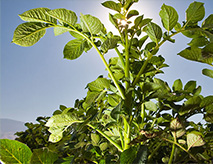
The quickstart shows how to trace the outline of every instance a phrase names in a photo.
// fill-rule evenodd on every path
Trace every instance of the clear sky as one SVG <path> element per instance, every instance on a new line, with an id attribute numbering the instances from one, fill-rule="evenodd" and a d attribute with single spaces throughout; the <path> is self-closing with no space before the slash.
<path id="1" fill-rule="evenodd" d="M 27 121 L 34 122 L 38 116 L 51 116 L 54 110 L 58 109 L 59 105 L 64 105 L 69 107 L 73 106 L 75 99 L 80 99 L 86 96 L 85 86 L 90 82 L 96 79 L 101 74 L 107 75 L 104 67 L 98 55 L 94 49 L 84 54 L 76 60 L 70 61 L 63 58 L 63 49 L 66 43 L 72 39 L 68 33 L 55 37 L 53 33 L 53 29 L 48 30 L 44 37 L 37 43 L 31 47 L 21 47 L 11 43 L 14 30 L 19 24 L 24 23 L 17 15 L 31 9 L 41 7 L 46 7 L 51 9 L 60 8 L 65 8 L 74 11 L 79 17 L 80 13 L 92 15 L 98 17 L 109 31 L 114 31 L 113 26 L 109 24 L 108 15 L 111 10 L 104 8 L 101 4 L 105 0 L 1 0 L 1 109 L 0 118 L 8 118 L 26 122 Z M 205 96 L 213 94 L 213 80 L 208 77 L 204 76 L 201 72 L 203 68 L 211 68 L 205 64 L 187 61 L 176 54 L 187 47 L 188 39 L 182 35 L 177 35 L 175 44 L 168 43 L 163 46 L 159 53 L 166 58 L 166 63 L 171 66 L 164 69 L 165 75 L 158 76 L 167 82 L 171 87 L 174 81 L 180 78 L 184 84 L 190 80 L 196 80 L 198 85 L 202 85 L 202 94 Z M 194 0 L 140 0 L 132 7 L 139 10 L 140 14 L 144 14 L 145 18 L 153 18 L 153 21 L 160 25 L 162 25 L 158 14 L 163 3 L 173 6 L 179 12 L 179 22 L 181 23 L 185 18 L 185 11 L 189 5 Z M 213 0 L 201 0 L 198 2 L 205 2 L 206 17 L 212 13 Z M 112 50 L 106 57 L 108 58 L 113 54 Z"/>

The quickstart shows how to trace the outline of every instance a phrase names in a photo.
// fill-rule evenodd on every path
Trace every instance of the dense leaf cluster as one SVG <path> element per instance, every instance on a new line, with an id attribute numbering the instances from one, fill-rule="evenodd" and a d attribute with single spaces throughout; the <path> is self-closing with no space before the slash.
<path id="1" fill-rule="evenodd" d="M 192 39 L 187 48 L 177 54 L 186 59 L 213 65 L 213 15 L 208 16 L 199 27 L 199 22 L 203 20 L 205 13 L 204 3 L 192 2 L 186 11 L 186 19 L 182 25 L 178 22 L 178 13 L 173 7 L 163 4 L 159 13 L 165 31 L 149 18 L 145 18 L 135 10 L 130 10 L 132 5 L 139 0 L 118 0 L 118 2 L 106 1 L 101 5 L 113 10 L 116 14 L 109 14 L 109 20 L 118 30 L 119 36 L 107 31 L 99 19 L 90 15 L 80 15 L 80 23 L 74 12 L 66 9 L 55 9 L 39 8 L 26 11 L 19 17 L 26 22 L 18 26 L 14 32 L 13 43 L 23 46 L 31 46 L 44 36 L 47 28 L 53 27 L 55 36 L 67 32 L 74 38 L 64 46 L 64 58 L 72 60 L 77 58 L 94 47 L 102 60 L 108 72 L 108 78 L 100 76 L 86 86 L 88 92 L 84 99 L 76 101 L 73 108 L 68 108 L 60 105 L 60 110 L 54 111 L 52 118 L 47 118 L 37 124 L 26 124 L 28 131 L 17 133 L 19 141 L 26 143 L 33 151 L 31 162 L 40 156 L 53 159 L 50 163 L 153 163 L 210 163 L 213 157 L 212 149 L 213 96 L 201 96 L 201 86 L 197 86 L 196 81 L 190 81 L 185 84 L 179 79 L 175 80 L 171 88 L 164 80 L 154 77 L 158 74 L 163 73 L 162 68 L 168 67 L 162 55 L 158 54 L 159 48 L 167 41 L 174 43 L 175 41 L 172 37 L 180 33 Z M 3 153 L 0 158 L 4 161 L 8 160 L 5 147 L 11 147 L 14 141 L 2 140 L 1 149 Z M 188 119 L 198 113 L 205 119 L 205 123 L 196 123 Z M 117 53 L 117 57 L 112 57 L 107 63 L 104 55 L 112 49 Z M 203 69 L 203 74 L 213 78 L 213 71 L 209 69 Z"/>

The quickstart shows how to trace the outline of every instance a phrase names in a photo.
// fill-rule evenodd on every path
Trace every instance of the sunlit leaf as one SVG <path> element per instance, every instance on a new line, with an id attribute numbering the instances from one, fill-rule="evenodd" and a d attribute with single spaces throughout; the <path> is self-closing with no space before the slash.
<path id="1" fill-rule="evenodd" d="M 45 35 L 46 31 L 47 28 L 52 27 L 43 23 L 37 22 L 28 22 L 26 23 L 21 24 L 15 29 L 12 42 L 18 45 L 26 47 L 34 45 L 36 43 Z"/>
<path id="2" fill-rule="evenodd" d="M 194 2 L 192 3 L 191 3 L 186 11 L 186 19 L 187 23 L 192 23 L 192 24 L 196 23 L 204 18 L 205 14 L 205 9 L 203 5 L 204 5 L 204 3 L 198 2 Z"/>
<path id="3" fill-rule="evenodd" d="M 115 37 L 111 37 L 113 38 L 107 38 L 109 39 L 105 40 L 101 46 L 101 50 L 106 53 L 109 49 L 112 49 L 117 47 L 118 45 L 117 44 L 120 39 L 121 38 Z"/>
<path id="4" fill-rule="evenodd" d="M 21 164 L 24 163 L 29 163 L 32 155 L 32 153 L 29 147 L 26 145 L 18 141 L 14 140 L 4 139 L 0 139 L 0 161 L 1 161 L 7 164 L 17 163 Z"/>
<path id="5" fill-rule="evenodd" d="M 105 7 L 116 11 L 119 12 L 121 11 L 121 4 L 120 3 L 116 3 L 113 1 L 105 1 L 105 2 L 101 4 Z"/>
<path id="6" fill-rule="evenodd" d="M 160 40 L 162 36 L 162 32 L 161 28 L 156 24 L 151 22 L 144 28 L 144 30 L 153 42 L 158 43 Z"/>
<path id="7" fill-rule="evenodd" d="M 109 80 L 105 78 L 100 77 L 98 78 L 94 81 L 88 84 L 87 87 L 88 87 L 90 91 L 101 91 L 106 88 L 109 88 L 110 84 L 110 81 Z"/>
<path id="8" fill-rule="evenodd" d="M 69 30 L 62 27 L 54 27 L 54 32 L 55 36 L 61 35 L 62 34 L 68 31 L 69 31 Z"/>
<path id="9" fill-rule="evenodd" d="M 178 118 L 173 119 L 170 123 L 170 126 L 171 132 L 174 137 L 178 138 L 185 134 L 186 131 L 185 130 L 183 125 Z"/>
<path id="10" fill-rule="evenodd" d="M 92 133 L 91 135 L 91 139 L 94 146 L 97 146 L 100 140 L 100 136 L 98 134 Z"/>
<path id="11" fill-rule="evenodd" d="M 19 15 L 20 18 L 25 21 L 32 22 L 39 22 L 50 23 L 57 24 L 57 20 L 51 17 L 46 13 L 51 10 L 47 8 L 34 8 L 36 9 L 32 9 L 27 11 L 22 14 Z"/>
<path id="12" fill-rule="evenodd" d="M 49 141 L 55 143 L 60 141 L 63 137 L 63 132 L 61 131 L 57 133 L 52 133 L 49 137 Z"/>
<path id="13" fill-rule="evenodd" d="M 76 16 L 75 12 L 62 8 L 58 8 L 60 9 L 55 9 L 48 12 L 48 13 L 50 16 L 55 18 L 59 20 L 59 22 L 62 22 L 72 26 L 76 24 L 77 20 L 77 16 Z"/>
<path id="14" fill-rule="evenodd" d="M 151 101 L 147 101 L 146 103 L 145 101 L 145 106 L 147 110 L 153 111 L 157 111 L 157 107 L 155 103 Z"/>
<path id="15" fill-rule="evenodd" d="M 76 59 L 81 56 L 84 50 L 85 46 L 85 40 L 79 39 L 75 39 L 70 41 L 65 45 L 64 49 L 63 54 L 64 52 L 64 58 L 72 60 Z"/>
<path id="16" fill-rule="evenodd" d="M 139 15 L 139 12 L 136 10 L 132 10 L 128 12 L 130 13 L 127 14 L 127 19 L 131 18 L 133 16 Z"/>
<path id="17" fill-rule="evenodd" d="M 196 131 L 192 131 L 194 132 L 191 132 L 187 134 L 187 140 L 188 150 L 192 147 L 196 147 L 203 146 L 205 143 L 203 139 L 202 138 L 202 134 Z"/>
<path id="18" fill-rule="evenodd" d="M 33 150 L 33 154 L 30 162 L 33 163 L 40 164 L 44 164 L 44 163 L 48 164 L 52 164 L 58 159 L 58 155 L 55 153 L 48 150 L 50 149 L 46 148 L 42 148 L 40 149 L 35 149 Z"/>
<path id="19" fill-rule="evenodd" d="M 164 3 L 161 8 L 161 10 L 159 14 L 161 18 L 164 28 L 168 31 L 170 31 L 174 28 L 177 23 L 178 19 L 178 15 L 176 10 L 173 7 L 165 5 Z"/>
<path id="20" fill-rule="evenodd" d="M 83 15 L 81 12 L 80 20 L 81 18 L 81 23 L 80 23 L 83 30 L 83 32 L 90 32 L 92 34 L 97 34 L 103 29 L 103 25 L 99 19 L 90 15 Z"/>

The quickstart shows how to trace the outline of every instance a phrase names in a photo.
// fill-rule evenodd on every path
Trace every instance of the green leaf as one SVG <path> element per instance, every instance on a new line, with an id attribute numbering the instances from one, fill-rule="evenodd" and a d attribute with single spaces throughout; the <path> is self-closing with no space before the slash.
<path id="1" fill-rule="evenodd" d="M 203 139 L 202 138 L 202 133 L 196 132 L 198 131 L 194 131 L 187 134 L 187 140 L 188 150 L 192 147 L 196 147 L 203 146 L 205 143 Z"/>
<path id="2" fill-rule="evenodd" d="M 181 91 L 183 86 L 182 81 L 180 79 L 176 79 L 178 80 L 175 80 L 172 87 L 173 89 L 173 91 Z"/>
<path id="3" fill-rule="evenodd" d="M 213 114 L 212 113 L 208 113 L 204 115 L 205 122 L 206 121 L 212 123 L 213 123 Z"/>
<path id="4" fill-rule="evenodd" d="M 110 9 L 114 10 L 118 12 L 121 12 L 121 4 L 120 3 L 116 3 L 113 1 L 107 1 L 101 4 L 103 5 L 103 6 Z"/>
<path id="5" fill-rule="evenodd" d="M 97 146 L 100 141 L 100 136 L 98 134 L 92 133 L 91 135 L 91 139 L 94 146 Z"/>
<path id="6" fill-rule="evenodd" d="M 208 96 L 204 98 L 203 98 L 200 104 L 200 107 L 203 107 L 201 108 L 206 107 L 210 105 L 213 104 L 213 96 Z"/>
<path id="7" fill-rule="evenodd" d="M 161 18 L 162 23 L 164 27 L 167 31 L 171 31 L 174 28 L 178 21 L 178 14 L 177 12 L 173 7 L 165 5 L 164 3 L 161 8 L 161 10 L 159 14 Z"/>
<path id="8" fill-rule="evenodd" d="M 48 12 L 46 13 L 48 14 L 52 17 L 53 17 L 59 20 L 59 22 L 69 24 L 67 25 L 73 26 L 75 25 L 77 21 L 77 17 L 75 13 L 75 12 L 62 8 L 58 8 L 60 9 L 55 9 Z"/>
<path id="9" fill-rule="evenodd" d="M 54 32 L 55 36 L 61 35 L 62 34 L 68 31 L 69 31 L 69 30 L 62 27 L 54 27 Z"/>
<path id="10" fill-rule="evenodd" d="M 137 147 L 130 147 L 130 148 L 123 151 L 120 156 L 120 163 L 123 164 L 131 164 L 135 158 L 137 153 Z"/>
<path id="11" fill-rule="evenodd" d="M 113 119 L 118 120 L 119 118 L 120 113 L 121 115 L 122 105 L 121 104 L 123 103 L 119 103 L 111 112 L 110 115 Z"/>
<path id="12" fill-rule="evenodd" d="M 77 39 L 84 39 L 85 37 L 78 33 L 74 31 L 69 31 L 70 34 Z"/>
<path id="13" fill-rule="evenodd" d="M 25 163 L 25 164 L 29 163 L 32 155 L 32 153 L 29 147 L 26 145 L 18 141 L 14 140 L 4 139 L 0 139 L 0 161 L 10 164 L 9 163 L 13 164 L 16 163 L 22 164 L 20 163 Z"/>
<path id="14" fill-rule="evenodd" d="M 140 146 L 135 159 L 134 158 L 133 164 L 146 164 L 148 156 L 148 150 L 147 146 L 143 145 L 140 145 Z"/>
<path id="15" fill-rule="evenodd" d="M 183 125 L 178 118 L 173 119 L 170 123 L 170 127 L 172 135 L 176 138 L 178 138 L 184 135 L 186 131 L 185 130 Z"/>
<path id="16" fill-rule="evenodd" d="M 115 37 L 111 37 L 113 38 L 107 38 L 109 39 L 105 40 L 101 46 L 101 50 L 105 53 L 110 49 L 113 49 L 117 47 L 118 45 L 117 44 L 120 39 L 121 38 Z"/>
<path id="17" fill-rule="evenodd" d="M 152 21 L 152 19 L 146 18 L 147 19 L 143 19 L 141 23 L 139 25 L 140 28 L 148 24 Z"/>
<path id="18" fill-rule="evenodd" d="M 113 17 L 113 15 L 109 13 L 109 19 L 112 24 L 117 28 L 118 28 L 118 24 L 117 20 Z"/>
<path id="19" fill-rule="evenodd" d="M 202 47 L 209 43 L 208 39 L 207 38 L 203 36 L 198 36 L 200 37 L 196 37 L 192 39 L 190 43 L 188 43 L 189 46 Z"/>
<path id="20" fill-rule="evenodd" d="M 48 28 L 52 26 L 48 25 L 47 25 L 43 23 L 37 22 L 28 22 L 20 25 L 15 29 L 12 42 L 16 44 L 24 47 L 28 47 L 34 45 L 36 43 L 45 35 L 47 27 Z"/>
<path id="21" fill-rule="evenodd" d="M 177 54 L 184 58 L 189 60 L 201 62 L 205 62 L 202 57 L 202 50 L 200 48 L 194 47 L 189 47 L 179 53 Z"/>
<path id="22" fill-rule="evenodd" d="M 102 152 L 103 151 L 107 149 L 108 147 L 108 143 L 106 142 L 104 142 L 100 144 L 100 148 Z"/>
<path id="23" fill-rule="evenodd" d="M 144 30 L 153 42 L 158 43 L 161 39 L 162 35 L 162 31 L 161 29 L 157 24 L 150 22 L 144 29 Z"/>
<path id="24" fill-rule="evenodd" d="M 120 96 L 119 96 L 116 94 L 109 94 L 108 97 L 108 102 L 112 107 L 113 105 L 113 107 L 118 105 L 120 101 Z"/>
<path id="25" fill-rule="evenodd" d="M 32 22 L 39 22 L 50 23 L 57 24 L 57 20 L 51 17 L 46 13 L 51 10 L 47 8 L 35 8 L 37 9 L 32 9 L 27 11 L 22 14 L 19 15 L 20 18 L 25 21 Z"/>
<path id="26" fill-rule="evenodd" d="M 55 153 L 48 150 L 50 149 L 46 148 L 43 148 L 39 149 L 35 149 L 33 150 L 33 154 L 30 162 L 32 163 L 41 164 L 52 164 L 58 159 L 58 155 Z"/>
<path id="27" fill-rule="evenodd" d="M 208 16 L 209 17 L 205 19 L 202 24 L 202 28 L 213 28 L 213 14 L 212 14 Z"/>
<path id="28" fill-rule="evenodd" d="M 79 123 L 83 122 L 76 117 L 76 116 L 71 113 L 64 113 L 64 112 L 61 114 L 55 115 L 51 117 L 45 125 L 45 126 L 50 127 L 61 127 L 70 126 L 75 123 Z"/>
<path id="29" fill-rule="evenodd" d="M 92 34 L 97 34 L 104 28 L 103 25 L 99 19 L 90 15 L 83 15 L 82 12 L 80 17 L 81 21 L 80 23 L 83 31 L 84 32 L 90 32 Z"/>
<path id="30" fill-rule="evenodd" d="M 186 19 L 187 23 L 192 24 L 196 23 L 204 18 L 205 14 L 205 9 L 203 5 L 204 5 L 204 3 L 198 2 L 195 2 L 191 3 L 186 11 Z"/>
<path id="31" fill-rule="evenodd" d="M 213 70 L 207 69 L 203 69 L 202 72 L 202 74 L 207 76 L 213 78 Z"/>
<path id="32" fill-rule="evenodd" d="M 192 81 L 192 80 L 188 82 L 187 83 L 184 87 L 184 90 L 188 92 L 191 92 L 192 93 L 196 87 L 196 81 Z"/>
<path id="33" fill-rule="evenodd" d="M 76 39 L 69 41 L 65 46 L 63 51 L 64 55 L 64 58 L 72 60 L 76 59 L 81 56 L 84 50 L 85 46 L 85 40 L 81 39 Z"/>
<path id="34" fill-rule="evenodd" d="M 136 10 L 132 10 L 128 12 L 130 13 L 127 14 L 127 19 L 131 18 L 133 16 L 139 15 L 139 12 Z"/>
<path id="35" fill-rule="evenodd" d="M 134 26 L 137 28 L 138 27 L 140 23 L 142 23 L 144 15 L 140 15 L 142 16 L 138 16 L 134 21 Z"/>
<path id="36" fill-rule="evenodd" d="M 200 106 L 200 104 L 202 100 L 200 96 L 194 96 L 188 99 L 188 100 L 184 102 L 184 105 L 180 108 L 179 113 L 181 116 L 185 114 L 187 114 L 194 111 L 194 110 L 198 110 L 201 109 Z"/>
<path id="37" fill-rule="evenodd" d="M 145 106 L 147 110 L 154 111 L 154 112 L 157 111 L 157 107 L 155 103 L 151 101 L 147 101 L 149 102 L 145 102 Z"/>
<path id="38" fill-rule="evenodd" d="M 95 91 L 99 92 L 105 89 L 105 88 L 109 88 L 110 86 L 110 81 L 109 80 L 105 78 L 100 77 L 98 78 L 94 81 L 88 84 L 87 87 L 88 87 L 90 91 Z"/>

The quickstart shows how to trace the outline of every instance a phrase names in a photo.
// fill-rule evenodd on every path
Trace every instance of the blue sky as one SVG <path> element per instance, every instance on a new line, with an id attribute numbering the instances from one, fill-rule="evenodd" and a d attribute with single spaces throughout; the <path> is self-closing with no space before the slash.
<path id="1" fill-rule="evenodd" d="M 65 8 L 74 11 L 79 17 L 80 13 L 92 15 L 98 17 L 109 31 L 114 31 L 113 26 L 109 24 L 108 17 L 109 9 L 104 8 L 101 4 L 105 0 L 17 0 L 1 0 L 1 109 L 0 117 L 13 119 L 26 122 L 34 122 L 38 116 L 51 116 L 54 110 L 58 109 L 59 105 L 73 106 L 75 99 L 80 99 L 86 96 L 85 86 L 90 82 L 96 79 L 101 74 L 107 75 L 101 60 L 95 50 L 93 49 L 86 53 L 76 60 L 70 61 L 63 58 L 63 49 L 66 43 L 72 39 L 68 33 L 55 37 L 53 33 L 53 29 L 48 30 L 44 37 L 37 43 L 31 47 L 21 47 L 11 43 L 14 30 L 19 24 L 24 23 L 17 15 L 31 9 L 41 7 L 46 7 L 51 9 L 60 8 Z M 174 81 L 180 78 L 184 84 L 190 80 L 196 80 L 198 85 L 202 85 L 202 94 L 205 96 L 213 94 L 213 80 L 205 76 L 203 76 L 201 72 L 203 68 L 210 68 L 208 65 L 187 61 L 176 54 L 187 47 L 188 39 L 181 35 L 175 36 L 176 44 L 166 43 L 158 53 L 166 58 L 166 62 L 170 67 L 164 69 L 165 74 L 158 77 L 167 81 L 171 87 Z M 173 6 L 179 12 L 179 22 L 181 23 L 185 18 L 185 11 L 192 0 L 141 0 L 132 7 L 138 9 L 141 14 L 148 18 L 153 18 L 153 21 L 161 25 L 159 13 L 162 3 Z M 213 0 L 202 0 L 198 2 L 205 2 L 206 16 L 212 13 Z M 114 54 L 111 50 L 106 59 Z"/>

